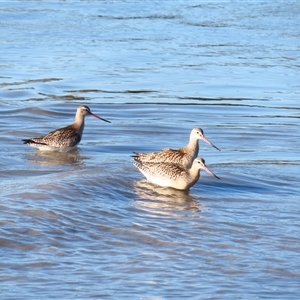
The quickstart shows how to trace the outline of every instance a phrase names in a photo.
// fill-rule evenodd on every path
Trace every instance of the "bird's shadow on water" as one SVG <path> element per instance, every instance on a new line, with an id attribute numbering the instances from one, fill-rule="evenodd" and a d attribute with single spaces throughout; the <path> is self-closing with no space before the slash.
<path id="1" fill-rule="evenodd" d="M 201 212 L 201 206 L 195 198 L 188 193 L 188 191 L 183 191 L 170 188 L 157 186 L 146 180 L 141 180 L 133 183 L 133 187 L 136 195 L 135 204 L 148 210 L 155 212 L 171 214 L 175 214 L 175 211 L 186 211 Z"/>
<path id="2" fill-rule="evenodd" d="M 76 148 L 74 150 L 67 152 L 42 151 L 38 150 L 33 152 L 29 152 L 25 154 L 25 157 L 28 162 L 42 166 L 52 166 L 63 165 L 80 166 L 80 165 L 84 166 L 85 162 L 85 160 L 89 158 L 88 157 L 83 155 L 82 154 L 80 149 Z"/>

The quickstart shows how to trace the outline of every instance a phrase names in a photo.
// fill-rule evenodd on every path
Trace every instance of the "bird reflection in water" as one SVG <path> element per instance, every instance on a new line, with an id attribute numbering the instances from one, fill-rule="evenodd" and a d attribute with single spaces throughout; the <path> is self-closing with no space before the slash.
<path id="1" fill-rule="evenodd" d="M 201 212 L 201 206 L 187 191 L 183 191 L 170 188 L 157 186 L 146 180 L 141 180 L 134 183 L 133 187 L 138 198 L 135 202 L 138 205 L 148 210 L 161 214 L 173 215 L 178 215 L 175 211 L 181 211 L 186 210 L 194 212 Z"/>
<path id="2" fill-rule="evenodd" d="M 80 154 L 81 150 L 77 148 L 69 152 L 60 152 L 42 151 L 38 151 L 26 153 L 26 159 L 32 163 L 37 164 L 43 166 L 67 165 L 71 165 L 75 166 L 84 165 L 84 161 L 89 158 Z"/>

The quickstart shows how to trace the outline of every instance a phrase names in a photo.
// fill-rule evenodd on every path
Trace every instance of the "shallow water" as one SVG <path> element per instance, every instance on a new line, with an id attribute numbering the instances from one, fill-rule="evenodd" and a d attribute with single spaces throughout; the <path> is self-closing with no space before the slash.
<path id="1" fill-rule="evenodd" d="M 0 290 L 2 299 L 68 299 L 80 298 L 145 299 L 298 299 L 300 282 L 299 237 L 299 116 L 299 22 L 300 4 L 295 1 L 264 1 L 238 4 L 234 1 L 185 2 L 177 0 L 164 2 L 152 1 L 6 1 L 0 7 L 0 51 L 0 130 L 2 139 L 0 158 L 1 193 L 0 204 L 0 251 L 1 255 Z M 133 165 L 130 156 L 133 151 L 152 151 L 167 147 L 177 148 L 186 145 L 192 127 L 201 127 L 210 141 L 220 148 L 220 152 L 200 142 L 200 155 L 221 180 L 217 180 L 203 172 L 198 183 L 188 192 L 157 187 L 146 181 Z M 36 136 L 72 123 L 77 106 L 87 104 L 93 112 L 109 120 L 111 124 L 87 117 L 83 138 L 78 149 L 68 153 L 41 152 L 22 144 L 21 139 Z"/>

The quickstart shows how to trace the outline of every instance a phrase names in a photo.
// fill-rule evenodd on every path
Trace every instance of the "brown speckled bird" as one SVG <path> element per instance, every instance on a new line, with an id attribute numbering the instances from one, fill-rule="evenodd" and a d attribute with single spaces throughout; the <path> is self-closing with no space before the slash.
<path id="1" fill-rule="evenodd" d="M 189 168 L 192 166 L 193 162 L 198 155 L 199 149 L 199 140 L 203 140 L 210 145 L 220 151 L 221 150 L 214 145 L 204 136 L 204 131 L 200 128 L 193 128 L 190 134 L 190 139 L 188 145 L 182 148 L 176 150 L 169 148 L 164 149 L 156 152 L 146 153 L 132 152 L 134 153 L 133 157 L 135 161 L 144 163 L 145 162 L 155 162 L 153 163 L 162 162 L 169 162 L 182 165 L 185 167 Z"/>
<path id="2" fill-rule="evenodd" d="M 205 164 L 205 160 L 202 158 L 196 158 L 193 162 L 191 168 L 187 168 L 181 165 L 173 164 L 174 163 L 160 162 L 156 163 L 150 162 L 139 162 L 133 163 L 147 179 L 149 181 L 160 186 L 169 187 L 180 190 L 186 190 L 190 188 L 199 180 L 200 176 L 200 170 L 202 169 L 218 179 L 221 179 L 213 173 Z"/>
<path id="3" fill-rule="evenodd" d="M 88 106 L 79 106 L 76 113 L 75 118 L 75 122 L 69 126 L 58 129 L 51 132 L 45 135 L 29 139 L 23 139 L 24 144 L 27 144 L 40 150 L 66 152 L 72 149 L 78 145 L 81 140 L 84 128 L 84 122 L 85 116 L 89 115 L 102 120 L 109 123 L 111 122 L 98 116 L 92 113 Z"/>

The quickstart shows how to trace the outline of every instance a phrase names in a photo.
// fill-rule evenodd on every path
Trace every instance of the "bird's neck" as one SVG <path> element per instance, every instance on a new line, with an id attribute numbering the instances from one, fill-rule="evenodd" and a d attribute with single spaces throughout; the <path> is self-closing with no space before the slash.
<path id="1" fill-rule="evenodd" d="M 197 180 L 199 179 L 200 175 L 200 170 L 197 164 L 193 164 L 191 168 L 189 169 L 189 173 L 192 178 L 197 178 Z"/>
<path id="2" fill-rule="evenodd" d="M 199 143 L 198 139 L 196 139 L 191 136 L 190 137 L 189 142 L 185 148 L 188 150 L 186 151 L 191 151 L 195 153 L 196 157 L 195 158 L 197 157 L 199 150 Z"/>
<path id="3" fill-rule="evenodd" d="M 81 137 L 83 132 L 84 126 L 84 116 L 80 115 L 82 114 L 77 113 L 75 117 L 75 121 L 73 125 L 78 132 L 79 132 L 79 133 Z"/>
<path id="4" fill-rule="evenodd" d="M 200 176 L 200 169 L 194 166 L 193 168 L 193 165 L 191 169 L 189 169 L 190 184 L 190 188 L 192 186 L 199 180 Z"/>

